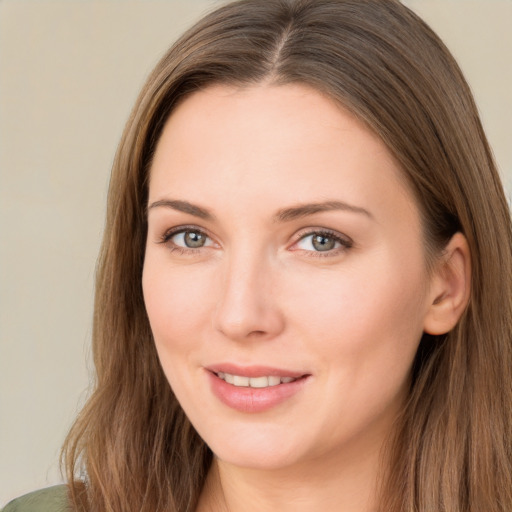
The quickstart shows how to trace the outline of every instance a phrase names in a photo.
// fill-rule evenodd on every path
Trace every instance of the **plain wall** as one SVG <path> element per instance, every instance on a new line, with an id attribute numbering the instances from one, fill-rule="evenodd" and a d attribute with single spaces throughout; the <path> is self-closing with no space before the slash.
<path id="1" fill-rule="evenodd" d="M 0 0 L 0 504 L 22 493 L 61 481 L 57 466 L 59 448 L 75 414 L 84 400 L 89 380 L 91 323 L 95 261 L 101 235 L 109 171 L 121 131 L 144 78 L 171 42 L 202 13 L 217 3 L 212 0 L 150 1 Z M 440 34 L 459 61 L 473 89 L 508 190 L 512 190 L 512 92 L 512 0 L 411 0 L 407 2 Z"/>

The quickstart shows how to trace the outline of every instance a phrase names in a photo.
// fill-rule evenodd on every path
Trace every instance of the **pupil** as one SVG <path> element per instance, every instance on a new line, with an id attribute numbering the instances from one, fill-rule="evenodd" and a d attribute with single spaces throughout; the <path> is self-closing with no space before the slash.
<path id="1" fill-rule="evenodd" d="M 320 235 L 315 235 L 312 240 L 312 243 L 315 249 L 319 251 L 327 251 L 333 249 L 335 245 L 335 241 L 332 238 Z"/>
<path id="2" fill-rule="evenodd" d="M 205 242 L 205 238 L 202 234 L 197 232 L 190 231 L 185 233 L 185 235 L 184 240 L 187 247 L 192 248 L 198 248 L 203 246 Z"/>

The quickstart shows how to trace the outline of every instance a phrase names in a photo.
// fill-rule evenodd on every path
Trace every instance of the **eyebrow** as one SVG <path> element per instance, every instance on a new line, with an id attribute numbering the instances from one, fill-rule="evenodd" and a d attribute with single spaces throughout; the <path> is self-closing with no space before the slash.
<path id="1" fill-rule="evenodd" d="M 150 204 L 147 209 L 148 213 L 152 208 L 162 207 L 169 208 L 185 213 L 195 216 L 204 220 L 213 220 L 214 218 L 213 214 L 208 210 L 193 204 L 187 201 L 179 200 L 174 200 L 167 199 L 156 201 Z"/>
<path id="2" fill-rule="evenodd" d="M 287 222 L 309 216 L 317 213 L 336 210 L 347 211 L 364 215 L 369 218 L 373 218 L 372 214 L 366 209 L 340 201 L 333 200 L 317 203 L 312 203 L 302 204 L 292 207 L 281 209 L 273 217 L 273 222 Z M 215 216 L 208 210 L 193 204 L 187 201 L 179 200 L 164 199 L 153 202 L 148 207 L 148 211 L 154 208 L 163 207 L 172 209 L 195 216 L 204 220 L 214 220 Z"/>
<path id="3" fill-rule="evenodd" d="M 286 222 L 309 216 L 317 213 L 336 210 L 346 211 L 365 215 L 372 220 L 373 216 L 368 210 L 361 207 L 356 206 L 340 201 L 333 200 L 324 202 L 304 204 L 279 210 L 274 217 L 274 221 L 279 222 Z"/>

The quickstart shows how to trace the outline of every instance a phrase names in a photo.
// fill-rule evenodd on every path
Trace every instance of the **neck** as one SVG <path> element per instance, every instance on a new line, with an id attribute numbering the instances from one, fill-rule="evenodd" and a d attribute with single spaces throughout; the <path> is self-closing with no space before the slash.
<path id="1" fill-rule="evenodd" d="M 383 461 L 381 455 L 382 443 L 376 443 L 371 447 L 366 446 L 367 450 L 362 451 L 355 449 L 332 453 L 278 469 L 259 469 L 236 467 L 215 457 L 196 512 L 268 512 L 278 510 L 282 512 L 304 512 L 314 510 L 330 511 L 371 512 L 377 511 L 379 480 Z"/>

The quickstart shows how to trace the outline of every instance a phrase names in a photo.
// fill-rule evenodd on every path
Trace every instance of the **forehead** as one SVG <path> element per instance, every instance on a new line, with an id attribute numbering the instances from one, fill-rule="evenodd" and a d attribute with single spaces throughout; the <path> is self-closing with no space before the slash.
<path id="1" fill-rule="evenodd" d="M 150 176 L 150 200 L 158 200 L 160 195 L 172 195 L 181 194 L 194 201 L 234 200 L 233 194 L 246 197 L 246 205 L 254 204 L 254 199 L 264 197 L 277 208 L 287 201 L 296 202 L 331 199 L 348 200 L 377 208 L 387 194 L 397 194 L 405 198 L 409 208 L 415 209 L 414 200 L 404 184 L 400 168 L 380 138 L 335 101 L 305 85 L 284 85 L 278 86 L 260 85 L 246 88 L 236 88 L 225 86 L 212 86 L 190 96 L 179 105 L 167 121 L 157 146 Z"/>

